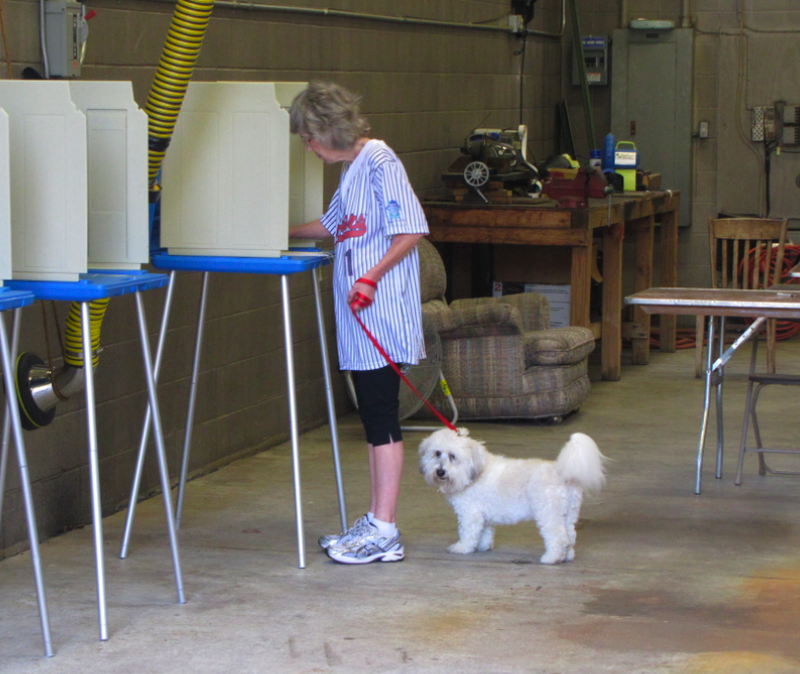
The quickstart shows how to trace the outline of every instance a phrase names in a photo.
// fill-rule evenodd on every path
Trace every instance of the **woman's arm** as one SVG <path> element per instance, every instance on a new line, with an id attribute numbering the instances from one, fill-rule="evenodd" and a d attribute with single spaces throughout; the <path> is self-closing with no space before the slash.
<path id="1" fill-rule="evenodd" d="M 409 233 L 407 234 L 396 234 L 393 238 L 389 249 L 382 259 L 372 268 L 361 276 L 365 278 L 377 284 L 383 276 L 407 255 L 417 244 L 419 240 L 425 236 L 425 234 Z M 356 281 L 348 293 L 347 301 L 350 306 L 356 296 L 357 292 L 366 296 L 371 302 L 374 298 L 376 288 L 366 283 Z"/>
<path id="2" fill-rule="evenodd" d="M 320 219 L 307 223 L 290 227 L 289 232 L 289 238 L 308 239 L 317 239 L 326 238 L 331 236 L 330 232 L 323 226 Z"/>

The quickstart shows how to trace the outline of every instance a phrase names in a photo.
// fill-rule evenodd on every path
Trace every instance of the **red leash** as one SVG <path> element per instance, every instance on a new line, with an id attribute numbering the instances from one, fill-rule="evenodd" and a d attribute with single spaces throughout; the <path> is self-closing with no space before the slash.
<path id="1" fill-rule="evenodd" d="M 366 335 L 382 356 L 405 383 L 425 404 L 447 428 L 457 433 L 457 430 L 450 421 L 449 421 L 425 399 L 408 379 L 401 371 L 381 345 L 368 329 L 358 315 L 355 307 L 367 308 L 373 301 L 362 293 L 356 292 L 356 297 L 350 306 L 352 312 L 354 317 Z M 377 288 L 377 284 L 369 279 L 361 278 L 356 282 L 362 282 Z"/>

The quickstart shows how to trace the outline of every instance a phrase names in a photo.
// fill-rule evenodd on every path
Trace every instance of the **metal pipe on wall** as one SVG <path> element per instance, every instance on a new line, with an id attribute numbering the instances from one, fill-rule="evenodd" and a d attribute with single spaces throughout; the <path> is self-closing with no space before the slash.
<path id="1" fill-rule="evenodd" d="M 506 32 L 511 32 L 508 27 L 486 25 L 470 23 L 463 23 L 414 18 L 399 16 L 380 15 L 338 10 L 303 7 L 297 7 L 270 5 L 251 2 L 240 2 L 236 0 L 215 0 L 213 4 L 217 7 L 229 9 L 306 14 L 319 16 L 366 20 L 413 25 Z M 561 24 L 559 32 L 550 32 L 527 29 L 525 32 L 529 35 L 536 35 L 546 37 L 559 38 L 563 36 L 566 18 L 566 0 L 561 1 Z"/>
<path id="2" fill-rule="evenodd" d="M 628 27 L 629 21 L 629 0 L 621 0 L 620 11 L 620 27 L 624 28 Z"/>
<path id="3" fill-rule="evenodd" d="M 691 27 L 690 6 L 690 0 L 682 0 L 681 19 L 681 27 Z"/>

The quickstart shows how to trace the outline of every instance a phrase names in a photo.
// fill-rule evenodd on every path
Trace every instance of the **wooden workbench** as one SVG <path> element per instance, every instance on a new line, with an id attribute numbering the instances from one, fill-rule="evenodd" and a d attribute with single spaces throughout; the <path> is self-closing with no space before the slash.
<path id="1" fill-rule="evenodd" d="M 642 309 L 634 308 L 633 324 L 622 326 L 622 308 L 623 240 L 626 235 L 633 238 L 635 249 L 634 285 L 637 292 L 653 286 L 654 228 L 657 218 L 661 226 L 661 286 L 677 286 L 677 250 L 680 192 L 660 191 L 612 196 L 610 212 L 607 200 L 591 200 L 587 209 L 561 209 L 557 207 L 522 204 L 498 205 L 468 204 L 428 200 L 423 205 L 428 219 L 431 242 L 510 244 L 544 246 L 566 246 L 571 248 L 571 291 L 570 324 L 592 328 L 597 339 L 602 339 L 601 354 L 602 378 L 617 381 L 621 373 L 621 343 L 623 335 L 633 340 L 633 364 L 646 364 L 649 360 L 650 318 Z M 589 311 L 593 238 L 603 236 L 603 265 L 602 318 L 600 323 L 591 323 Z M 675 351 L 675 315 L 661 316 L 661 351 Z M 455 257 L 453 265 L 463 264 L 465 260 Z"/>

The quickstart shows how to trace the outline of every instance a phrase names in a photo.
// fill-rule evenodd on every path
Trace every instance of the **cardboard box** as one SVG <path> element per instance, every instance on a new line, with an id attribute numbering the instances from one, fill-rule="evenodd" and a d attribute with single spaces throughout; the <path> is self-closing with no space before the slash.
<path id="1" fill-rule="evenodd" d="M 550 307 L 550 328 L 566 327 L 570 325 L 570 308 L 571 286 L 567 284 L 549 284 L 495 281 L 493 285 L 493 297 L 498 297 L 525 292 L 535 292 L 545 296 L 548 300 Z"/>

